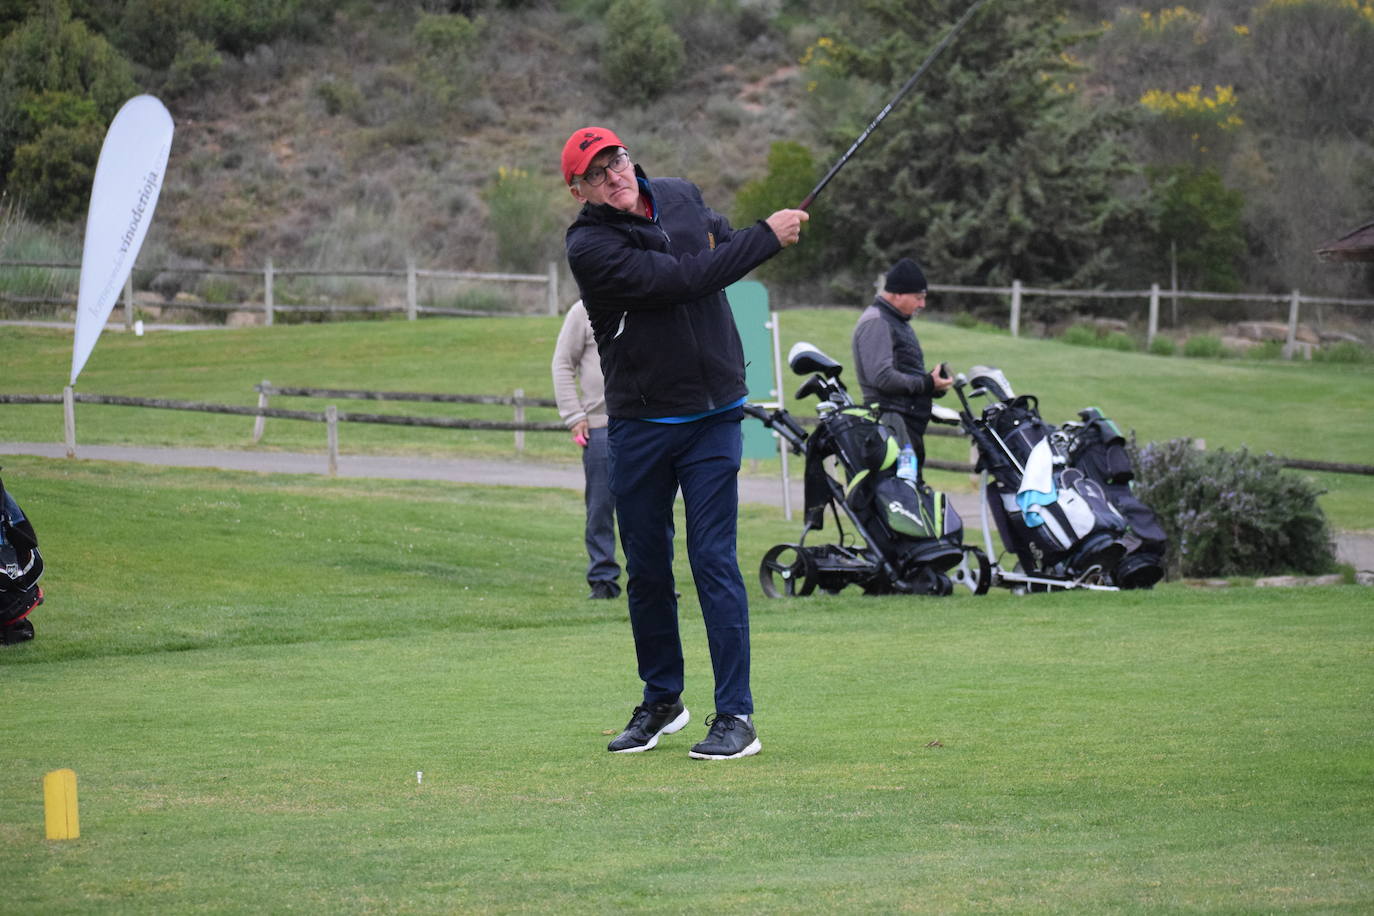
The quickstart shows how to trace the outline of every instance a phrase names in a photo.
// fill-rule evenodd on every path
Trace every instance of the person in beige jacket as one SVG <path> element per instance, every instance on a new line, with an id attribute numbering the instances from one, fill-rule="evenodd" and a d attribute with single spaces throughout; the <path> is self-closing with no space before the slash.
<path id="1" fill-rule="evenodd" d="M 591 599 L 615 599 L 622 591 L 617 581 L 621 569 L 616 558 L 614 502 L 608 485 L 607 450 L 607 417 L 602 370 L 598 351 L 585 307 L 579 298 L 568 311 L 557 341 L 551 367 L 558 410 L 575 443 L 581 447 L 585 478 L 584 499 L 586 508 L 585 543 L 589 559 L 587 578 Z"/>

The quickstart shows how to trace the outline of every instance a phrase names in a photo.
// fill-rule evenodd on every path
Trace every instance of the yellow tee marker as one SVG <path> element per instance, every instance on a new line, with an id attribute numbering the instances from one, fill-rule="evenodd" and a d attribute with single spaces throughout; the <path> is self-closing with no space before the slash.
<path id="1" fill-rule="evenodd" d="M 43 780 L 46 830 L 47 839 L 73 839 L 79 837 L 79 826 L 76 773 L 71 769 L 65 768 L 46 773 Z"/>

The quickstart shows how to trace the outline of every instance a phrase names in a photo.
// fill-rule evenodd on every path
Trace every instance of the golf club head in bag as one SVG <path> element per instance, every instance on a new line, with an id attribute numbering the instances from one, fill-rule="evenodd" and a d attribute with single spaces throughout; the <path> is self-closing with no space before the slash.
<path id="1" fill-rule="evenodd" d="M 0 480 L 0 644 L 11 644 L 32 639 L 34 631 L 28 616 L 43 600 L 43 593 L 38 584 L 45 568 L 32 525 Z"/>

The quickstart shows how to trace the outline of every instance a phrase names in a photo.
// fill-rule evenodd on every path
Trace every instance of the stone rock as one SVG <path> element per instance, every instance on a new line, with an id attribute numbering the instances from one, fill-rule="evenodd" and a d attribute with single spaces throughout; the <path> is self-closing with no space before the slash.
<path id="1" fill-rule="evenodd" d="M 1224 349 L 1243 353 L 1261 345 L 1262 341 L 1254 338 L 1226 335 L 1219 338 Z"/>
<path id="2" fill-rule="evenodd" d="M 1343 583 L 1344 577 L 1340 574 L 1331 574 L 1314 577 L 1282 576 L 1267 577 L 1255 580 L 1255 587 L 1284 587 L 1307 586 L 1338 585 Z"/>
<path id="3" fill-rule="evenodd" d="M 231 328 L 256 326 L 265 324 L 265 313 L 242 310 L 228 312 L 225 322 L 225 326 Z"/>
<path id="4" fill-rule="evenodd" d="M 1256 341 L 1273 341 L 1286 342 L 1288 335 L 1287 323 L 1280 322 L 1254 322 L 1237 322 L 1231 329 L 1231 335 Z M 1320 342 L 1320 337 L 1311 327 L 1300 324 L 1295 330 L 1295 341 L 1316 344 Z"/>
<path id="5" fill-rule="evenodd" d="M 1239 322 L 1233 326 L 1232 331 L 1234 336 L 1260 342 L 1267 341 L 1287 341 L 1287 328 L 1286 324 L 1274 322 L 1255 322 Z"/>

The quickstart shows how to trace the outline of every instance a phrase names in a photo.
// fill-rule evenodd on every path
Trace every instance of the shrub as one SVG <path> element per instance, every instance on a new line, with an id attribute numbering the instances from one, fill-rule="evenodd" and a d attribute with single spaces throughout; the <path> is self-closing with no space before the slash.
<path id="1" fill-rule="evenodd" d="M 1275 456 L 1252 454 L 1243 448 L 1235 452 L 1197 450 L 1184 438 L 1146 445 L 1134 456 L 1138 472 L 1135 495 L 1155 511 L 1170 541 L 1169 572 L 1171 576 L 1255 576 L 1291 572 L 1320 575 L 1334 568 L 1334 551 L 1330 530 L 1318 503 L 1320 492 L 1306 478 L 1285 472 Z"/>
<path id="2" fill-rule="evenodd" d="M 472 93 L 476 72 L 471 60 L 481 35 L 485 20 L 471 20 L 461 14 L 421 14 L 413 29 L 412 37 L 418 52 L 420 81 L 426 92 L 442 106 L 449 106 Z"/>
<path id="3" fill-rule="evenodd" d="M 66 3 L 26 4 L 37 8 L 22 24 L 0 39 L 0 189 L 24 193 L 31 218 L 44 221 L 66 220 L 83 210 L 107 123 L 136 89 L 129 65 L 104 38 L 91 33 L 83 22 L 72 20 Z M 16 173 L 22 158 L 24 172 Z"/>
<path id="4" fill-rule="evenodd" d="M 1084 325 L 1073 325 L 1066 329 L 1059 338 L 1061 342 L 1077 346 L 1096 346 L 1098 341 L 1096 331 L 1091 327 Z"/>
<path id="5" fill-rule="evenodd" d="M 546 261 L 552 257 L 555 239 L 553 234 L 558 225 L 554 203 L 555 193 L 543 182 L 534 180 L 525 170 L 501 166 L 495 182 L 482 192 L 489 209 L 489 224 L 496 237 L 498 252 L 501 262 L 514 270 L 528 272 L 542 271 Z"/>
<path id="6" fill-rule="evenodd" d="M 343 115 L 359 121 L 363 106 L 363 97 L 361 92 L 353 81 L 347 78 L 338 78 L 328 75 L 314 85 L 314 94 L 323 104 L 326 113 L 331 116 Z"/>
<path id="7" fill-rule="evenodd" d="M 1313 359 L 1317 361 L 1354 364 L 1374 361 L 1374 354 L 1368 349 L 1352 341 L 1340 341 L 1331 346 L 1314 350 Z"/>
<path id="8" fill-rule="evenodd" d="M 1223 348 L 1220 338 L 1210 335 L 1197 335 L 1188 338 L 1183 347 L 1183 356 L 1191 358 L 1220 358 L 1223 354 Z"/>
<path id="9" fill-rule="evenodd" d="M 771 144 L 767 160 L 768 172 L 761 178 L 747 182 L 736 195 L 732 221 L 735 226 L 746 226 L 780 209 L 796 206 L 814 186 L 818 173 L 812 154 L 804 145 L 791 141 L 777 141 Z M 760 279 L 785 283 L 817 277 L 820 273 L 821 256 L 827 245 L 828 228 L 822 220 L 805 226 L 807 244 L 797 246 L 781 257 L 775 258 L 760 268 Z"/>
<path id="10" fill-rule="evenodd" d="M 166 93 L 173 96 L 188 94 L 208 86 L 222 69 L 224 62 L 222 57 L 212 44 L 189 33 L 184 33 L 179 37 L 176 55 L 168 68 L 163 87 Z"/>
<path id="11" fill-rule="evenodd" d="M 1156 336 L 1151 342 L 1148 349 L 1151 355 L 1171 357 L 1175 355 L 1177 351 L 1177 345 L 1173 339 L 1165 336 Z"/>
<path id="12" fill-rule="evenodd" d="M 34 141 L 16 148 L 10 182 L 13 187 L 22 189 L 27 210 L 45 220 L 63 222 L 77 219 L 86 211 L 103 137 L 97 126 L 88 124 L 76 127 L 53 126 L 43 130 Z"/>
<path id="13" fill-rule="evenodd" d="M 683 66 L 685 54 L 682 41 L 667 23 L 659 3 L 654 0 L 615 0 L 607 14 L 607 22 L 620 24 L 616 29 L 608 29 L 601 56 L 603 75 L 618 96 L 632 102 L 646 102 L 655 99 L 674 84 Z"/>
<path id="14" fill-rule="evenodd" d="M 1099 340 L 1099 346 L 1109 349 L 1124 352 L 1134 352 L 1139 349 L 1135 341 L 1130 335 L 1120 331 L 1114 331 Z"/>

